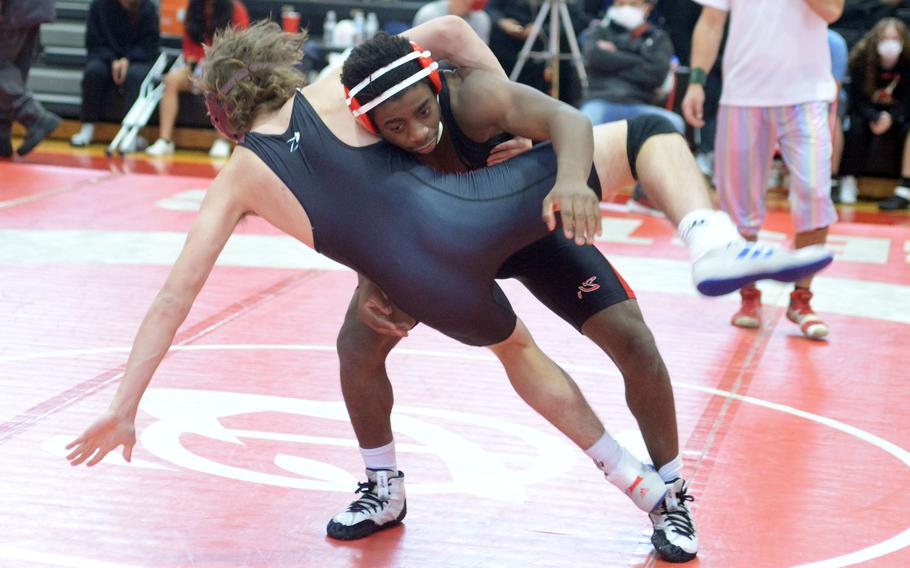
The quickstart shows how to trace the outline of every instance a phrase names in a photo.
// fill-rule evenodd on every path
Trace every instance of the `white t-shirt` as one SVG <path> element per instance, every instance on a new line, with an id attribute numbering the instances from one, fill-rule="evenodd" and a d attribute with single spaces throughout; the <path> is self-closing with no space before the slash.
<path id="1" fill-rule="evenodd" d="M 488 44 L 490 35 L 491 25 L 491 18 L 484 10 L 472 10 L 464 18 L 469 25 L 482 40 L 483 42 Z M 449 15 L 448 0 L 439 0 L 423 5 L 415 15 L 412 26 L 417 26 L 437 17 Z"/>
<path id="2" fill-rule="evenodd" d="M 701 4 L 729 12 L 729 33 L 723 60 L 723 89 L 720 104 L 739 106 L 782 106 L 814 101 L 833 101 L 836 92 L 827 40 L 827 23 L 809 7 L 805 0 L 695 0 Z"/>

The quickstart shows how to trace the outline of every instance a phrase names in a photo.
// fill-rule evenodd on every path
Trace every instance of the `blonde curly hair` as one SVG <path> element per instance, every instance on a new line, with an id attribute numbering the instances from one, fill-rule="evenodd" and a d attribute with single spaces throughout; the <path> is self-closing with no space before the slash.
<path id="1" fill-rule="evenodd" d="M 302 58 L 306 32 L 296 33 L 285 33 L 276 23 L 262 19 L 245 30 L 229 27 L 215 34 L 211 46 L 206 47 L 206 58 L 203 65 L 203 73 L 196 87 L 206 94 L 215 93 L 219 103 L 225 109 L 229 126 L 235 132 L 248 132 L 257 114 L 277 110 L 293 95 L 296 89 L 304 84 L 304 76 L 295 66 Z M 228 93 L 222 92 L 227 87 Z"/>

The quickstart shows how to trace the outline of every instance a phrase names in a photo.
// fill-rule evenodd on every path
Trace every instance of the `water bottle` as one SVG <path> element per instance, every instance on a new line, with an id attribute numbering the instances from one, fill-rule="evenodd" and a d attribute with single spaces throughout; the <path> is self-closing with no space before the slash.
<path id="1" fill-rule="evenodd" d="M 354 32 L 353 45 L 356 46 L 362 43 L 365 39 L 365 20 L 363 11 L 359 10 L 353 10 L 352 12 L 354 27 Z"/>
<path id="2" fill-rule="evenodd" d="M 366 40 L 373 38 L 379 29 L 379 22 L 376 13 L 370 12 L 367 16 L 365 27 L 364 31 Z"/>
<path id="3" fill-rule="evenodd" d="M 326 14 L 323 27 L 323 45 L 330 46 L 334 44 L 333 38 L 336 21 L 336 14 L 334 10 L 329 10 Z"/>

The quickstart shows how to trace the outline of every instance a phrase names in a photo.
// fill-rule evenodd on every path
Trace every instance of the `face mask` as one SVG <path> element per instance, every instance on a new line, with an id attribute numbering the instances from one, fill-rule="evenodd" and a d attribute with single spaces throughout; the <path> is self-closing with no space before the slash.
<path id="1" fill-rule="evenodd" d="M 645 22 L 645 11 L 643 8 L 627 5 L 625 6 L 612 6 L 607 10 L 606 19 L 615 23 L 624 28 L 631 30 L 636 28 Z"/>
<path id="2" fill-rule="evenodd" d="M 877 52 L 882 58 L 882 62 L 888 65 L 895 63 L 903 48 L 900 40 L 891 39 L 880 40 L 877 46 Z"/>

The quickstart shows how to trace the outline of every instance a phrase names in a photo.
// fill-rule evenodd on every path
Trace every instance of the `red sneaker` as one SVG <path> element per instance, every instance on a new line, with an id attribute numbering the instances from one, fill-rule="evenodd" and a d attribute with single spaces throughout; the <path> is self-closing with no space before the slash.
<path id="1" fill-rule="evenodd" d="M 733 317 L 731 321 L 732 325 L 744 328 L 757 328 L 761 326 L 761 291 L 753 286 L 740 289 L 741 299 L 741 305 L 740 309 Z"/>
<path id="2" fill-rule="evenodd" d="M 819 340 L 825 338 L 829 332 L 828 326 L 815 314 L 810 305 L 813 294 L 808 289 L 802 288 L 797 288 L 790 294 L 790 303 L 787 312 L 787 316 L 789 320 L 799 325 L 802 332 L 806 337 Z"/>

